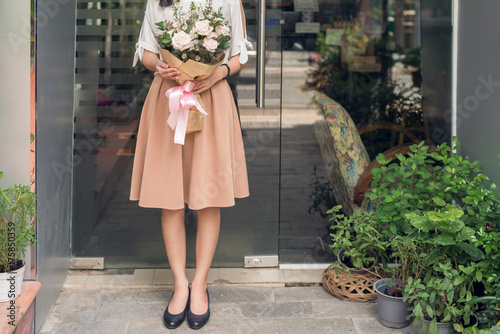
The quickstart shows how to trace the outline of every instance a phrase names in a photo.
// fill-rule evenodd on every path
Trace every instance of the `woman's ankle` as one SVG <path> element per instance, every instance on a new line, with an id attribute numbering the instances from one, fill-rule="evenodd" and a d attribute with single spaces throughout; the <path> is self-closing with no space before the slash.
<path id="1" fill-rule="evenodd" d="M 192 288 L 197 289 L 206 290 L 208 285 L 207 280 L 208 279 L 198 279 L 195 277 L 192 282 Z"/>
<path id="2" fill-rule="evenodd" d="M 174 279 L 174 291 L 179 290 L 184 290 L 189 288 L 189 282 L 187 278 L 188 277 L 186 277 L 182 278 Z"/>

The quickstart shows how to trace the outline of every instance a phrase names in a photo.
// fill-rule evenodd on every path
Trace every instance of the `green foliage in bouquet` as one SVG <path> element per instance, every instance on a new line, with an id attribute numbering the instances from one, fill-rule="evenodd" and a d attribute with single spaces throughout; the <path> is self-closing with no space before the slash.
<path id="1" fill-rule="evenodd" d="M 223 55 L 224 50 L 229 49 L 231 38 L 231 27 L 222 14 L 222 7 L 218 11 L 214 11 L 210 0 L 203 4 L 199 4 L 191 3 L 189 12 L 181 13 L 178 4 L 173 4 L 173 21 L 162 21 L 155 24 L 163 32 L 156 36 L 157 42 L 161 48 L 167 50 L 182 61 L 192 60 L 206 64 L 213 64 L 218 62 Z"/>

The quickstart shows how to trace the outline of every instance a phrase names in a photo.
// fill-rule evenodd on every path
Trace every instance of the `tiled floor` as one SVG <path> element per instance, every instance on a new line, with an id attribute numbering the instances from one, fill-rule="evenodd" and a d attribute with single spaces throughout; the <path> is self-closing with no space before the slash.
<path id="1" fill-rule="evenodd" d="M 320 334 L 329 333 L 376 334 L 417 333 L 412 327 L 397 330 L 384 327 L 377 320 L 376 303 L 358 303 L 341 301 L 328 293 L 320 284 L 322 270 L 239 269 L 212 269 L 209 275 L 209 286 L 211 309 L 211 318 L 207 325 L 196 333 L 239 334 Z M 129 334 L 142 333 L 149 334 L 173 332 L 178 333 L 192 332 L 185 322 L 179 329 L 171 331 L 163 327 L 162 316 L 171 294 L 172 278 L 168 270 L 162 269 L 131 269 L 133 270 L 70 271 L 57 300 L 39 334 Z M 188 276 L 192 277 L 193 271 L 188 269 Z"/>

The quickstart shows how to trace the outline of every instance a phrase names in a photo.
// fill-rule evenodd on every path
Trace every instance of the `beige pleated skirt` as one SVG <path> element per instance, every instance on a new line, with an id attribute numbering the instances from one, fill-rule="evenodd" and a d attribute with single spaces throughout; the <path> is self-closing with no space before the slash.
<path id="1" fill-rule="evenodd" d="M 209 115 L 205 117 L 203 130 L 185 135 L 185 145 L 174 144 L 174 131 L 166 124 L 169 116 L 168 98 L 164 95 L 168 89 L 176 85 L 175 81 L 163 79 L 156 74 L 143 107 L 140 120 L 131 181 L 130 200 L 137 200 L 140 207 L 171 209 L 184 209 L 186 204 L 190 209 L 197 210 L 209 207 L 227 207 L 235 205 L 235 198 L 243 198 L 249 196 L 249 191 L 244 147 L 236 108 L 230 88 L 226 80 L 219 81 L 210 89 L 201 93 L 204 109 Z"/>

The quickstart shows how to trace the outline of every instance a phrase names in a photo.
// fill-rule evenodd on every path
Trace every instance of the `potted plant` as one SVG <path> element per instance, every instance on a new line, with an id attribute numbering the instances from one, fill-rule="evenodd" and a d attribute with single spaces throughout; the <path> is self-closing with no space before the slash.
<path id="1" fill-rule="evenodd" d="M 436 333 L 438 320 L 453 324 L 456 330 L 463 331 L 464 327 L 471 325 L 478 305 L 466 303 L 474 296 L 474 285 L 486 282 L 483 274 L 488 266 L 484 259 L 485 247 L 481 248 L 473 243 L 475 233 L 486 226 L 491 220 L 498 219 L 499 205 L 494 185 L 487 186 L 488 178 L 477 168 L 478 162 L 472 162 L 454 152 L 461 146 L 453 137 L 453 148 L 449 147 L 445 144 L 440 145 L 433 151 L 423 142 L 411 147 L 411 153 L 397 156 L 399 161 L 392 163 L 381 156 L 376 158 L 383 166 L 373 170 L 374 179 L 371 185 L 372 189 L 367 195 L 373 202 L 376 207 L 376 221 L 380 224 L 378 228 L 386 239 L 396 240 L 402 238 L 411 245 L 410 249 L 417 249 L 421 252 L 414 263 L 416 267 L 402 272 L 406 274 L 404 299 L 412 304 L 412 309 L 416 324 L 420 325 L 424 318 L 429 320 L 429 324 L 421 327 L 421 332 Z M 394 243 L 390 243 L 388 247 L 392 253 L 396 251 Z"/>
<path id="2" fill-rule="evenodd" d="M 405 288 L 410 277 L 415 276 L 419 277 L 424 270 L 421 255 L 425 254 L 426 250 L 422 248 L 422 244 L 418 242 L 413 238 L 398 235 L 391 238 L 388 248 L 392 250 L 390 257 L 392 260 L 392 266 L 388 267 L 384 265 L 383 274 L 390 273 L 391 278 L 383 278 L 384 276 L 377 273 L 381 279 L 374 283 L 374 289 L 377 294 L 377 298 L 378 318 L 380 323 L 387 327 L 396 328 L 402 328 L 408 326 L 411 322 L 410 314 L 412 313 L 410 309 L 411 305 L 408 301 L 403 300 Z"/>
<path id="3" fill-rule="evenodd" d="M 32 219 L 37 217 L 36 213 L 35 194 L 31 192 L 29 186 L 17 185 L 4 189 L 0 188 L 0 303 L 17 298 L 21 292 L 21 290 L 25 268 L 25 262 L 22 258 L 25 256 L 26 248 L 35 242 L 35 230 L 31 223 Z M 3 172 L 0 172 L 0 180 L 3 176 Z"/>
<path id="4" fill-rule="evenodd" d="M 455 204 L 448 204 L 439 198 L 434 198 L 434 201 L 440 208 L 422 213 L 409 213 L 405 216 L 418 231 L 413 237 L 428 248 L 423 260 L 425 270 L 421 276 L 410 277 L 405 288 L 404 299 L 412 303 L 415 319 L 415 324 L 419 324 L 421 333 L 425 333 L 428 327 L 431 334 L 439 333 L 438 328 L 439 323 L 448 328 L 446 334 L 452 327 L 457 331 L 462 332 L 466 326 L 471 324 L 471 319 L 475 317 L 477 305 L 468 303 L 472 300 L 474 291 L 473 283 L 482 281 L 482 273 L 477 262 L 483 258 L 483 253 L 470 242 L 475 233 L 474 229 L 464 224 L 465 212 Z M 428 325 L 424 326 L 425 321 L 428 321 Z"/>
<path id="5" fill-rule="evenodd" d="M 370 271 L 378 262 L 379 257 L 385 250 L 385 242 L 380 238 L 381 234 L 374 227 L 376 224 L 371 220 L 374 220 L 372 213 L 356 211 L 349 218 L 340 213 L 341 205 L 334 207 L 327 212 L 332 215 L 330 219 L 333 223 L 331 227 L 333 231 L 330 235 L 334 244 L 330 246 L 338 256 L 339 261 L 335 262 L 329 267 L 324 270 L 322 279 L 323 285 L 327 291 L 340 299 L 359 302 L 374 302 L 376 299 L 376 295 L 373 289 L 373 283 L 379 278 Z"/>
<path id="6" fill-rule="evenodd" d="M 344 269 L 347 273 L 351 272 L 357 274 L 361 274 L 374 267 L 378 262 L 379 257 L 385 250 L 385 243 L 381 238 L 381 234 L 375 227 L 373 213 L 357 210 L 353 212 L 352 216 L 348 217 L 339 212 L 342 206 L 339 205 L 326 212 L 331 215 L 330 221 L 334 223 L 329 227 L 335 231 L 330 234 L 333 242 L 330 246 L 337 255 L 339 261 Z"/>
<path id="7" fill-rule="evenodd" d="M 412 311 L 408 309 L 412 306 L 409 302 L 403 300 L 403 296 L 402 292 L 406 284 L 402 281 L 395 280 L 392 278 L 379 279 L 374 284 L 374 289 L 377 294 L 377 305 L 379 322 L 386 327 L 395 328 L 403 328 L 408 326 L 411 322 L 410 316 Z"/>

